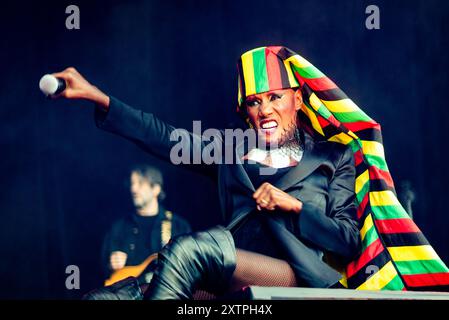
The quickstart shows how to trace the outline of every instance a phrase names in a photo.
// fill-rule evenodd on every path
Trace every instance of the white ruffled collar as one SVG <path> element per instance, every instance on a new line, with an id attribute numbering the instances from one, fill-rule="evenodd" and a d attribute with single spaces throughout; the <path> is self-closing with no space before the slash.
<path id="1" fill-rule="evenodd" d="M 290 145 L 288 146 L 283 146 L 279 148 L 271 150 L 265 150 L 257 148 L 252 149 L 244 158 L 244 159 L 253 161 L 265 164 L 270 166 L 274 168 L 283 168 L 291 166 L 295 164 L 299 163 L 302 158 L 303 154 L 302 148 L 298 145 Z"/>

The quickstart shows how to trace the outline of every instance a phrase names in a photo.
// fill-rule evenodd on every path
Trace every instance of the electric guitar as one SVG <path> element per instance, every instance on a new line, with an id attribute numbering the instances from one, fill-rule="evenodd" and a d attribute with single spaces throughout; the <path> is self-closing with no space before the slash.
<path id="1" fill-rule="evenodd" d="M 127 266 L 112 273 L 109 279 L 105 280 L 104 286 L 109 286 L 128 277 L 137 277 L 141 276 L 150 264 L 157 259 L 158 254 L 154 253 L 145 259 L 141 264 L 133 266 Z"/>

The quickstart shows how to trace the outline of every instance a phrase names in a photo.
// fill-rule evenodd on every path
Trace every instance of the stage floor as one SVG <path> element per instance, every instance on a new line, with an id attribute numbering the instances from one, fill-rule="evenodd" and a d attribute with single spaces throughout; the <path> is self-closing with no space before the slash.
<path id="1" fill-rule="evenodd" d="M 370 291 L 360 290 L 338 289 L 295 288 L 281 287 L 265 287 L 251 286 L 244 289 L 244 294 L 247 299 L 256 300 L 449 300 L 449 293 L 443 292 L 429 292 L 407 291 Z"/>

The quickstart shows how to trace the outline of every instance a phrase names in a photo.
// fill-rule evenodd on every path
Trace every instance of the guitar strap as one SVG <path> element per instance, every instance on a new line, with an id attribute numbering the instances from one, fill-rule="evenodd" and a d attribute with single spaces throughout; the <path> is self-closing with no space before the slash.
<path id="1" fill-rule="evenodd" d="M 172 235 L 172 220 L 173 214 L 172 212 L 167 210 L 166 212 L 165 210 L 165 217 L 161 225 L 161 242 L 162 246 L 165 246 L 169 241 Z"/>
<path id="2" fill-rule="evenodd" d="M 162 247 L 166 245 L 169 241 L 172 235 L 172 223 L 173 213 L 170 211 L 166 210 L 164 214 L 165 216 L 161 224 L 161 245 Z M 157 260 L 153 260 L 151 263 L 150 262 L 142 273 L 138 278 L 142 283 L 150 283 L 151 279 L 152 279 L 155 265 L 153 262 Z"/>

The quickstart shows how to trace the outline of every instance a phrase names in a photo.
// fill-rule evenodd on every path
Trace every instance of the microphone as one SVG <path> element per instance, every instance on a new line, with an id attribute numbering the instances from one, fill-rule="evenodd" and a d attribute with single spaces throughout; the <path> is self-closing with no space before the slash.
<path id="1" fill-rule="evenodd" d="M 66 83 L 64 79 L 58 78 L 52 75 L 48 74 L 46 74 L 40 79 L 39 83 L 39 87 L 42 92 L 48 97 L 60 94 L 62 92 L 66 89 Z"/>

